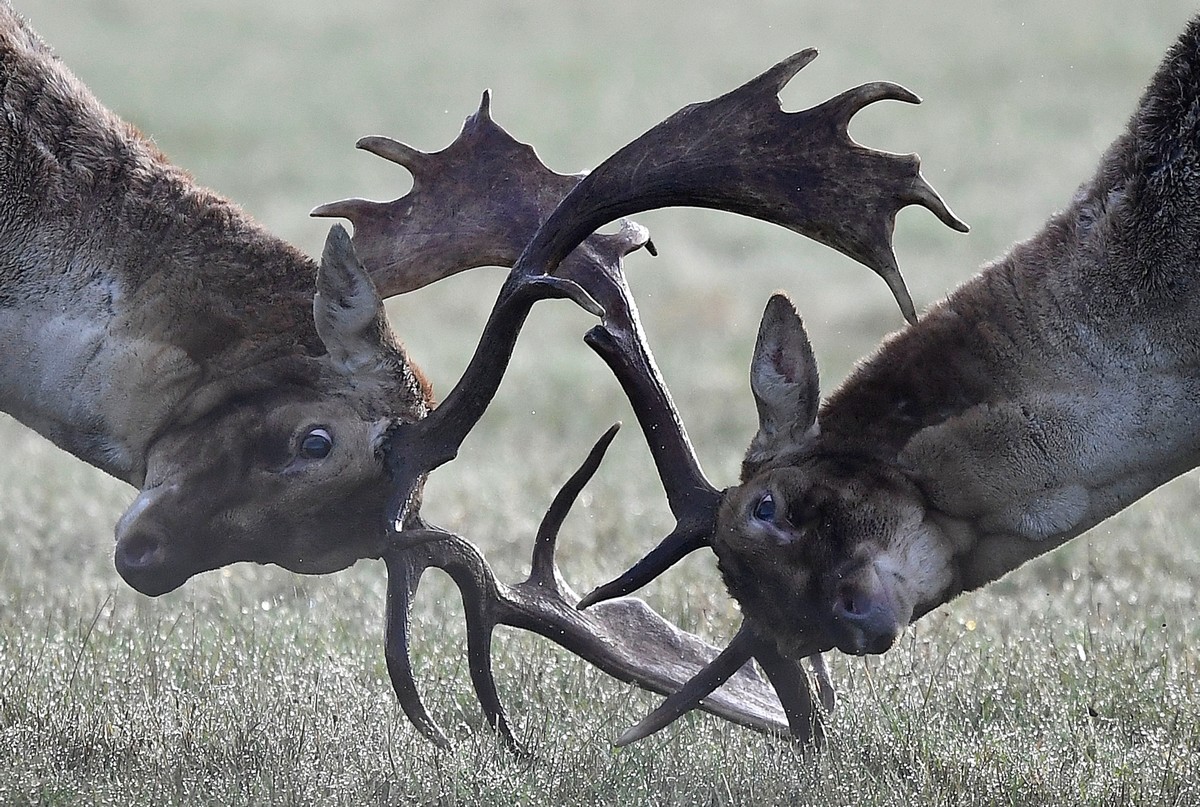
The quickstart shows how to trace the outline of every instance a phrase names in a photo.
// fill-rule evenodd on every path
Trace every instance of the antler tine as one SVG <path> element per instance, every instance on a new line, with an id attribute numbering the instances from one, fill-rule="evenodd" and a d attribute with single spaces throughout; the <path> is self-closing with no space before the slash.
<path id="1" fill-rule="evenodd" d="M 598 603 L 627 595 L 647 585 L 671 567 L 693 552 L 710 545 L 711 526 L 699 525 L 678 526 L 653 549 L 617 578 L 596 588 L 579 601 L 577 608 L 586 609 Z"/>
<path id="2" fill-rule="evenodd" d="M 848 144 L 859 145 L 849 136 L 848 126 L 854 115 L 871 104 L 885 100 L 893 100 L 913 104 L 921 104 L 921 98 L 900 85 L 882 81 L 864 84 L 844 92 L 820 105 L 817 109 L 829 111 L 838 122 L 838 130 Z M 919 173 L 918 166 L 918 174 L 909 190 L 909 203 L 923 206 L 930 210 L 947 226 L 959 232 L 969 232 L 969 226 L 952 213 L 940 196 Z"/>
<path id="3" fill-rule="evenodd" d="M 921 98 L 906 88 L 892 82 L 880 81 L 867 83 L 843 92 L 820 105 L 832 114 L 836 123 L 838 132 L 846 138 L 848 142 L 855 142 L 849 136 L 847 128 L 854 115 L 871 104 L 884 100 L 892 100 L 912 104 L 921 104 Z"/>
<path id="4" fill-rule="evenodd" d="M 798 663 L 782 655 L 773 644 L 760 637 L 744 622 L 726 648 L 711 662 L 664 700 L 662 704 L 636 725 L 627 730 L 613 742 L 617 747 L 624 746 L 645 738 L 665 728 L 688 712 L 704 706 L 705 700 L 751 659 L 758 660 L 780 699 L 787 717 L 788 731 L 792 737 L 805 743 L 823 741 L 823 731 L 819 713 L 814 710 L 810 683 L 807 675 Z M 818 653 L 808 656 L 817 678 L 822 704 L 827 713 L 832 712 L 834 704 L 833 693 L 822 656 Z"/>
<path id="5" fill-rule="evenodd" d="M 808 677 L 799 662 L 783 656 L 774 646 L 762 640 L 754 650 L 754 657 L 758 662 L 780 698 L 787 716 L 791 735 L 802 742 L 820 744 L 824 738 L 820 712 L 814 709 L 811 686 Z M 819 654 L 815 656 L 823 667 L 823 659 Z"/>
<path id="6" fill-rule="evenodd" d="M 314 208 L 309 215 L 315 217 L 346 218 L 352 222 L 361 217 L 368 214 L 378 203 L 358 198 L 353 198 L 324 204 Z"/>
<path id="7" fill-rule="evenodd" d="M 743 87 L 747 94 L 766 97 L 777 96 L 783 89 L 803 68 L 816 59 L 819 53 L 815 48 L 806 48 L 782 60 L 747 83 Z"/>
<path id="8" fill-rule="evenodd" d="M 501 599 L 499 586 L 490 569 L 477 550 L 460 537 L 415 519 L 417 526 L 397 534 L 399 541 L 383 555 L 389 573 L 386 654 L 390 678 L 405 714 L 420 732 L 440 747 L 449 747 L 450 742 L 436 722 L 429 715 L 420 698 L 413 675 L 409 652 L 409 616 L 412 600 L 423 571 L 431 566 L 444 570 L 460 590 L 466 616 L 469 673 L 486 720 L 514 752 L 524 754 L 525 750 L 513 734 L 497 690 L 491 665 L 491 640 L 497 622 L 496 605 Z"/>
<path id="9" fill-rule="evenodd" d="M 544 166 L 530 146 L 514 139 L 490 117 L 490 92 L 484 92 L 478 110 L 466 119 L 459 135 L 445 150 L 427 153 L 383 136 L 370 136 L 358 140 L 358 147 L 405 167 L 412 174 L 413 185 L 409 193 L 389 203 L 354 199 L 322 205 L 311 212 L 312 216 L 348 218 L 353 224 L 355 249 L 384 297 L 411 291 L 455 273 L 480 266 L 511 266 L 542 221 L 578 180 L 577 176 L 557 174 Z"/>
<path id="10" fill-rule="evenodd" d="M 619 431 L 621 424 L 617 422 L 605 432 L 593 447 L 582 465 L 567 481 L 552 502 L 540 525 L 536 536 L 528 582 L 560 590 L 562 585 L 555 558 L 558 534 L 572 506 L 586 485 L 597 471 L 609 447 Z"/>
<path id="11" fill-rule="evenodd" d="M 421 700 L 414 677 L 409 649 L 412 603 L 423 567 L 415 564 L 416 554 L 412 552 L 389 552 L 384 554 L 388 575 L 385 659 L 394 690 L 405 714 L 418 731 L 440 748 L 449 748 L 451 743 L 439 726 L 428 713 Z"/>
<path id="12" fill-rule="evenodd" d="M 639 723 L 619 736 L 614 742 L 615 746 L 622 747 L 645 738 L 669 725 L 684 714 L 693 709 L 747 663 L 753 656 L 754 635 L 743 625 L 724 650 L 710 663 L 678 690 L 667 697 L 661 705 Z"/>
<path id="13" fill-rule="evenodd" d="M 836 693 L 832 683 L 824 657 L 821 653 L 814 653 L 808 657 L 811 666 L 817 683 L 819 700 L 826 714 L 832 714 L 836 706 Z"/>
<path id="14" fill-rule="evenodd" d="M 423 173 L 425 161 L 433 160 L 432 156 L 386 136 L 366 136 L 359 139 L 356 143 L 356 148 L 363 150 L 407 168 L 411 171 Z"/>
<path id="15" fill-rule="evenodd" d="M 660 694 L 670 694 L 707 667 L 718 654 L 715 648 L 666 621 L 642 601 L 629 598 L 605 602 L 583 614 L 575 608 L 576 596 L 561 578 L 553 558 L 559 527 L 577 496 L 599 466 L 603 453 L 617 432 L 615 427 L 609 429 L 556 497 L 540 527 L 531 573 L 527 581 L 511 587 L 499 582 L 477 549 L 463 538 L 427 525 L 414 515 L 384 556 L 389 573 L 388 672 L 406 713 L 422 733 L 441 746 L 450 742 L 421 704 L 408 656 L 408 614 L 422 570 L 434 566 L 448 573 L 462 593 L 468 625 L 468 647 L 472 680 L 487 720 L 514 750 L 522 750 L 512 732 L 497 693 L 491 665 L 491 638 L 495 627 L 501 624 L 532 631 L 554 641 L 612 676 Z M 707 698 L 699 707 L 735 723 L 775 734 L 787 730 L 789 717 L 770 686 L 750 665 L 725 671 L 726 687 Z"/>
<path id="16" fill-rule="evenodd" d="M 782 85 L 816 56 L 815 51 L 802 51 L 735 90 L 709 102 L 687 106 L 610 157 L 571 191 L 523 252 L 518 264 L 551 269 L 584 237 L 612 219 L 659 207 L 690 206 L 722 209 L 775 223 L 825 244 L 867 265 L 886 279 L 907 319 L 914 322 L 916 313 L 895 267 L 891 238 L 896 211 L 910 204 L 924 204 L 955 230 L 966 228 L 924 184 L 916 155 L 896 155 L 865 148 L 851 142 L 844 128 L 855 106 L 886 98 L 916 99 L 893 85 L 867 85 L 809 110 L 787 114 L 782 109 L 777 95 Z"/>

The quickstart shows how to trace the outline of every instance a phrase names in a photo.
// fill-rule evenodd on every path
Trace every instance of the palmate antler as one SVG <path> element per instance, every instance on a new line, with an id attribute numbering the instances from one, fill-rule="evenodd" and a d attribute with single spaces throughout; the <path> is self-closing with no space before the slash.
<path id="1" fill-rule="evenodd" d="M 396 491 L 388 523 L 404 526 L 387 558 L 390 574 L 399 582 L 391 586 L 389 640 L 392 679 L 410 716 L 431 736 L 441 736 L 413 697 L 404 615 L 420 570 L 430 565 L 462 569 L 465 541 L 453 537 L 433 541 L 416 511 L 417 494 L 425 474 L 452 458 L 496 391 L 523 321 L 536 299 L 567 296 L 604 318 L 585 338 L 619 378 L 643 427 L 678 526 L 646 560 L 580 605 L 633 591 L 689 551 L 708 544 L 720 492 L 706 480 L 645 342 L 620 264 L 621 256 L 649 243 L 643 229 L 627 224 L 617 236 L 592 235 L 596 229 L 617 218 L 651 208 L 686 205 L 725 209 L 777 223 L 826 243 L 870 266 L 887 280 L 908 320 L 916 317 L 896 266 L 889 239 L 897 210 L 909 204 L 924 204 L 950 226 L 965 229 L 920 176 L 916 156 L 889 155 L 857 146 L 845 132 L 850 116 L 869 103 L 886 98 L 916 102 L 915 96 L 892 84 L 867 84 L 802 113 L 783 113 L 777 93 L 816 53 L 805 50 L 722 98 L 685 108 L 613 156 L 580 182 L 531 165 L 532 151 L 512 140 L 489 120 L 487 99 L 453 146 L 434 156 L 374 138 L 359 144 L 411 168 L 415 187 L 409 196 L 388 205 L 352 200 L 318 209 L 315 214 L 345 216 L 356 224 L 355 244 L 384 292 L 416 287 L 474 264 L 511 262 L 514 246 L 536 228 L 505 282 L 472 361 L 454 390 L 425 420 L 396 428 L 387 451 Z M 667 700 L 666 713 L 698 705 L 715 712 L 713 689 L 732 675 L 737 687 L 729 695 L 742 705 L 758 699 L 762 682 L 743 662 L 757 657 L 780 696 L 792 734 L 808 738 L 812 732 L 812 700 L 804 671 L 743 627 L 731 648 L 700 672 L 680 696 Z M 434 232 L 449 243 L 479 242 L 449 262 L 432 261 L 433 271 L 414 271 L 407 248 L 376 243 L 408 231 L 425 246 Z M 442 176 L 462 176 L 483 192 L 451 193 L 456 202 L 434 216 L 411 212 Z M 473 677 L 490 719 L 504 730 L 486 651 L 473 650 Z M 511 615 L 517 612 L 488 573 L 488 584 L 457 583 L 481 602 L 476 611 Z M 659 675 L 662 649 L 641 648 L 629 678 L 654 691 L 664 691 Z M 520 627 L 558 632 L 551 637 L 579 652 L 560 637 L 586 633 L 575 622 L 564 628 L 548 616 L 558 605 L 546 605 L 547 610 Z M 780 728 L 782 723 L 745 718 L 752 710 L 738 704 L 728 718 L 761 728 Z M 610 648 L 595 656 L 587 642 L 584 657 L 608 670 L 615 653 Z M 547 200 L 570 184 L 574 186 L 539 228 Z M 507 156 L 471 165 L 462 155 L 494 149 Z M 817 657 L 823 701 L 833 696 Z M 485 649 L 490 627 L 472 631 Z M 431 167 L 443 157 L 450 166 L 443 175 Z M 624 629 L 613 635 L 632 646 L 632 634 Z M 547 603 L 568 601 L 561 592 L 544 598 Z M 514 623 L 479 617 L 478 624 Z"/>
<path id="2" fill-rule="evenodd" d="M 521 326 L 534 301 L 568 295 L 598 315 L 605 312 L 577 282 L 553 276 L 513 272 L 502 289 L 473 358 L 455 390 L 425 420 L 396 429 L 386 454 L 397 487 L 388 524 L 402 525 L 384 558 L 389 570 L 387 649 L 389 672 L 403 709 L 418 728 L 438 745 L 448 740 L 421 703 L 409 660 L 409 610 L 422 572 L 431 566 L 446 571 L 462 591 L 467 617 L 471 677 L 488 720 L 515 747 L 491 673 L 490 636 L 496 624 L 512 625 L 544 634 L 617 678 L 666 695 L 675 690 L 717 655 L 717 649 L 672 625 L 639 600 L 624 598 L 584 613 L 577 608 L 579 598 L 561 578 L 553 561 L 558 527 L 578 490 L 594 471 L 614 431 L 608 434 L 554 503 L 538 535 L 530 579 L 512 588 L 498 582 L 480 553 L 466 539 L 428 526 L 413 506 L 423 474 L 450 460 L 497 390 Z M 384 138 L 365 138 L 359 145 L 408 167 L 414 174 L 414 188 L 405 198 L 384 204 L 355 199 L 322 206 L 313 215 L 348 217 L 355 225 L 354 247 L 378 262 L 366 266 L 384 295 L 416 288 L 463 269 L 493 263 L 510 266 L 548 212 L 580 178 L 556 174 L 543 166 L 528 146 L 517 142 L 490 119 L 490 98 L 485 94 L 479 111 L 468 119 L 458 139 L 442 152 L 428 155 Z M 563 273 L 575 276 L 625 322 L 623 343 L 644 351 L 632 364 L 653 367 L 621 267 L 621 257 L 649 243 L 646 229 L 627 222 L 616 235 L 593 234 L 562 264 Z M 710 698 L 703 707 L 734 722 L 761 730 L 811 736 L 809 705 L 786 709 L 755 669 L 747 666 L 720 695 Z M 696 467 L 690 444 L 679 425 L 679 443 L 663 448 Z M 832 691 L 823 667 L 816 667 L 825 700 L 831 703 Z M 650 382 L 673 413 L 665 384 Z M 419 245 L 411 251 L 402 247 L 411 240 Z"/>

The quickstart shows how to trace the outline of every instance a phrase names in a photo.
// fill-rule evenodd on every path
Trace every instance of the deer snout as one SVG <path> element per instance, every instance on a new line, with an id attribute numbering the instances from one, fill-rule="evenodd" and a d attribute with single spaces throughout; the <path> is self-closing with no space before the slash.
<path id="1" fill-rule="evenodd" d="M 133 588 L 149 596 L 158 596 L 173 590 L 183 584 L 190 575 L 179 570 L 177 560 L 170 551 L 166 533 L 153 519 L 153 505 L 159 501 L 166 492 L 163 488 L 154 488 L 142 492 L 118 522 L 116 529 L 116 545 L 114 553 L 114 563 L 119 574 Z"/>
<path id="2" fill-rule="evenodd" d="M 869 565 L 852 577 L 841 581 L 836 587 L 832 608 L 836 645 L 844 652 L 855 655 L 880 654 L 889 649 L 897 639 L 904 627 L 883 580 L 875 569 Z"/>

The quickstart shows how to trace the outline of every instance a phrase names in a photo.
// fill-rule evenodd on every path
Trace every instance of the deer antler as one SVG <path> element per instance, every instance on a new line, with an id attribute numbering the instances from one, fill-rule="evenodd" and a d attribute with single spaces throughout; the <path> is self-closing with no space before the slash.
<path id="1" fill-rule="evenodd" d="M 866 106 L 885 98 L 918 104 L 919 98 L 898 85 L 881 82 L 859 86 L 807 111 L 784 113 L 777 95 L 791 78 L 817 55 L 810 49 L 790 57 L 741 87 L 710 102 L 688 106 L 614 154 L 571 191 L 527 246 L 518 263 L 552 267 L 577 239 L 615 217 L 666 206 L 695 206 L 722 209 L 775 223 L 829 245 L 868 266 L 886 281 L 908 322 L 916 322 L 916 312 L 898 269 L 891 241 L 896 212 L 911 204 L 923 205 L 954 230 L 968 230 L 920 175 L 918 157 L 877 152 L 854 143 L 846 130 L 852 116 Z M 744 627 L 731 647 L 641 724 L 620 737 L 622 744 L 647 736 L 703 702 L 736 669 L 756 657 L 782 696 L 791 718 L 811 711 L 810 695 L 789 685 L 792 663 Z M 687 504 L 671 504 L 680 526 L 622 576 L 586 595 L 580 608 L 628 594 L 659 575 L 688 553 L 709 543 L 715 516 L 714 490 L 696 467 L 696 476 L 678 468 L 662 478 L 668 490 L 681 483 L 701 491 Z M 653 447 L 662 434 L 657 425 L 679 421 L 669 400 L 639 387 L 650 375 L 634 368 L 620 323 L 610 332 L 609 317 L 588 335 L 588 343 L 603 356 L 618 375 Z M 823 700 L 830 709 L 834 697 L 819 654 L 812 655 Z M 802 723 L 805 718 L 792 718 L 793 731 L 806 735 Z M 674 440 L 687 443 L 680 423 Z"/>
<path id="2" fill-rule="evenodd" d="M 514 588 L 496 581 L 485 560 L 466 539 L 431 527 L 418 514 L 415 502 L 424 475 L 455 456 L 459 445 L 494 396 L 523 321 L 536 299 L 565 295 L 621 326 L 588 335 L 610 346 L 597 349 L 610 363 L 623 364 L 629 369 L 617 375 L 663 405 L 665 422 L 658 410 L 641 409 L 639 415 L 658 419 L 647 430 L 661 425 L 663 438 L 651 444 L 664 479 L 680 468 L 686 481 L 668 488 L 673 510 L 699 495 L 715 507 L 717 492 L 706 482 L 648 350 L 621 267 L 621 257 L 642 246 L 653 249 L 645 229 L 627 221 L 616 235 L 592 234 L 560 267 L 561 277 L 521 270 L 509 275 L 489 318 L 474 357 L 454 391 L 425 420 L 397 427 L 386 454 L 395 485 L 388 524 L 408 526 L 395 532 L 392 548 L 384 556 L 389 572 L 387 664 L 399 701 L 416 728 L 440 746 L 449 742 L 421 703 L 408 656 L 409 610 L 421 575 L 430 566 L 444 569 L 462 590 L 466 608 L 471 677 L 488 721 L 513 747 L 518 747 L 504 715 L 490 669 L 490 636 L 496 624 L 508 624 L 544 634 L 618 678 L 666 695 L 687 680 L 718 652 L 695 636 L 681 631 L 637 599 L 614 600 L 584 614 L 578 608 L 579 597 L 562 581 L 553 559 L 558 528 L 576 494 L 595 469 L 615 430 L 604 438 L 549 511 L 536 543 L 531 578 Z M 513 263 L 552 206 L 546 200 L 555 195 L 560 199 L 579 178 L 559 175 L 544 167 L 529 147 L 514 140 L 490 118 L 490 100 L 486 93 L 478 113 L 468 119 L 457 141 L 438 154 L 426 154 L 384 138 L 364 138 L 359 144 L 414 171 L 414 190 L 391 204 L 350 200 L 322 206 L 312 214 L 347 217 L 355 224 L 353 252 L 361 249 L 381 264 L 366 267 L 384 294 L 413 288 L 476 265 Z M 787 731 L 791 717 L 751 665 L 736 675 L 726 691 L 706 700 L 703 708 L 742 725 L 766 731 Z M 422 200 L 457 199 L 453 204 L 429 201 L 436 210 L 456 209 L 462 221 L 448 225 L 446 219 L 428 212 Z M 403 244 L 414 239 L 428 260 L 414 260 Z M 797 667 L 797 684 L 807 691 L 807 676 Z M 794 722 L 793 731 L 808 731 L 808 723 Z M 456 226 L 465 229 L 460 243 Z"/>
<path id="3" fill-rule="evenodd" d="M 396 638 L 418 574 L 427 565 L 464 569 L 467 543 L 455 537 L 434 541 L 415 511 L 416 494 L 426 473 L 451 459 L 494 395 L 525 317 L 537 298 L 567 296 L 605 319 L 585 337 L 619 378 L 643 428 L 677 520 L 677 527 L 650 555 L 619 579 L 583 600 L 584 607 L 636 589 L 692 550 L 708 544 L 720 492 L 706 480 L 649 351 L 621 269 L 621 257 L 649 242 L 643 229 L 627 224 L 617 236 L 594 235 L 595 229 L 618 217 L 657 207 L 687 205 L 723 209 L 771 221 L 821 241 L 868 265 L 886 280 L 907 319 L 915 321 L 915 311 L 896 266 L 890 238 L 898 209 L 921 203 L 952 228 L 966 230 L 919 175 L 917 158 L 868 150 L 851 141 L 845 127 L 855 111 L 882 98 L 917 102 L 905 89 L 886 83 L 864 85 L 805 112 L 784 113 L 777 93 L 816 53 L 804 50 L 724 97 L 685 108 L 623 149 L 574 186 L 527 243 L 506 280 L 472 361 L 451 394 L 424 420 L 397 427 L 386 451 L 395 489 L 388 523 L 407 526 L 388 555 L 389 572 L 400 582 L 391 606 L 390 668 L 399 694 L 416 723 L 434 737 L 433 724 L 415 699 L 404 641 Z M 504 263 L 528 234 L 518 230 L 541 217 L 546 199 L 538 174 L 557 192 L 565 179 L 526 159 L 533 154 L 491 123 L 486 94 L 479 113 L 467 122 L 460 140 L 513 153 L 512 162 L 481 160 L 478 171 L 460 166 L 459 155 L 473 150 L 458 143 L 433 156 L 378 138 L 359 143 L 414 170 L 414 192 L 388 205 L 352 200 L 318 209 L 317 215 L 344 215 L 356 223 L 355 245 L 366 255 L 385 256 L 369 267 L 385 291 L 416 287 L 447 274 L 484 263 Z M 431 231 L 449 243 L 458 237 L 446 218 L 410 212 L 442 157 L 452 166 L 446 171 L 500 197 L 478 204 L 480 222 L 461 216 L 468 244 L 503 220 L 517 225 L 517 234 L 484 239 L 449 262 L 431 261 L 432 271 L 418 271 L 398 257 L 408 250 L 374 245 L 393 229 L 414 233 L 427 250 Z M 699 704 L 751 657 L 757 658 L 782 696 L 791 731 L 811 737 L 811 697 L 803 670 L 754 637 L 739 640 L 667 703 L 675 714 Z M 514 608 L 490 575 L 472 577 L 450 571 L 465 593 L 478 601 L 478 625 L 501 623 L 494 613 Z M 474 676 L 491 722 L 506 731 L 489 672 Z M 634 677 L 642 686 L 659 691 L 647 659 L 639 660 Z M 831 703 L 832 692 L 818 655 L 814 660 L 823 700 Z M 519 626 L 539 631 L 554 620 L 545 613 Z M 506 173 L 514 164 L 533 172 L 529 182 Z M 487 640 L 474 643 L 473 659 L 486 654 Z M 556 641 L 580 632 L 572 625 Z M 464 197 L 470 205 L 479 197 L 473 191 Z M 472 633 L 490 637 L 489 627 Z"/>
<path id="4" fill-rule="evenodd" d="M 509 726 L 496 689 L 491 666 L 491 636 L 496 625 L 507 625 L 532 631 L 554 641 L 613 676 L 665 695 L 675 691 L 718 655 L 716 649 L 669 623 L 637 598 L 612 600 L 586 612 L 577 610 L 578 596 L 561 576 L 554 557 L 559 530 L 573 502 L 599 466 L 604 453 L 617 431 L 616 425 L 601 438 L 584 463 L 555 498 L 537 533 L 529 578 L 515 587 L 498 583 L 485 560 L 467 540 L 417 521 L 412 528 L 396 534 L 396 547 L 384 555 L 389 571 L 387 660 L 390 674 L 405 712 L 422 733 L 441 746 L 449 742 L 424 708 L 416 690 L 408 655 L 409 611 L 421 573 L 430 565 L 445 570 L 461 589 L 467 619 L 469 670 L 486 718 L 512 748 L 522 750 Z M 785 732 L 792 718 L 775 697 L 769 684 L 750 665 L 729 672 L 727 688 L 706 699 L 701 707 L 733 722 L 763 731 Z M 807 682 L 801 679 L 800 686 L 807 693 Z M 808 727 L 793 724 L 794 732 Z"/>
<path id="5" fill-rule="evenodd" d="M 666 206 L 699 206 L 726 210 L 772 222 L 820 241 L 867 265 L 887 281 L 908 321 L 915 321 L 915 311 L 898 270 L 891 242 L 896 212 L 911 204 L 923 205 L 956 231 L 967 230 L 920 175 L 918 157 L 880 152 L 855 144 L 846 129 L 855 112 L 884 98 L 918 104 L 919 98 L 898 85 L 882 82 L 859 86 L 807 111 L 783 112 L 777 95 L 785 84 L 817 55 L 813 49 L 795 54 L 741 87 L 709 102 L 687 106 L 616 153 L 586 177 L 568 194 L 525 250 L 517 264 L 552 267 L 578 238 L 615 217 Z M 652 579 L 690 551 L 708 544 L 708 536 L 700 525 L 686 531 L 677 530 L 624 575 L 583 598 L 584 606 L 632 591 Z M 712 524 L 709 484 L 699 504 L 682 515 L 690 525 Z M 640 395 L 630 400 L 649 419 L 671 419 L 661 403 Z M 592 331 L 588 344 L 608 352 L 611 339 Z"/>
<path id="6" fill-rule="evenodd" d="M 694 206 L 730 211 L 780 225 L 832 247 L 876 271 L 890 286 L 907 320 L 914 322 L 916 313 L 898 270 L 891 242 L 896 212 L 911 204 L 923 205 L 956 231 L 968 230 L 920 175 L 917 155 L 896 155 L 866 148 L 852 141 L 846 128 L 853 115 L 869 104 L 887 99 L 919 104 L 919 98 L 902 87 L 884 81 L 862 85 L 807 111 L 784 113 L 777 95 L 792 77 L 818 55 L 811 48 L 791 56 L 744 85 L 712 101 L 687 106 L 616 153 L 579 183 L 557 208 L 527 248 L 519 263 L 540 266 L 550 272 L 575 244 L 606 222 L 642 211 L 671 206 Z"/>
<path id="7" fill-rule="evenodd" d="M 354 226 L 354 247 L 383 297 L 412 291 L 449 275 L 480 266 L 512 266 L 533 233 L 581 177 L 558 174 L 545 167 L 531 147 L 514 139 L 491 118 L 491 92 L 484 92 L 478 110 L 466 119 L 460 134 L 450 146 L 438 152 L 426 153 L 383 136 L 362 137 L 355 146 L 407 168 L 414 181 L 407 195 L 388 203 L 351 199 L 322 205 L 311 211 L 313 216 L 347 218 Z"/>

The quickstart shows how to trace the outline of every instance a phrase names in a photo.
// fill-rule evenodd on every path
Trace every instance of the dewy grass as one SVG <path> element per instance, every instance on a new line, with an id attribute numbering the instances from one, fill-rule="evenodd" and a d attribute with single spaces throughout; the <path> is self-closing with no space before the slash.
<path id="1" fill-rule="evenodd" d="M 430 574 L 417 598 L 414 660 L 427 704 L 456 742 L 449 752 L 431 747 L 406 723 L 391 692 L 382 654 L 384 572 L 377 562 L 321 579 L 244 565 L 207 574 L 154 601 L 127 589 L 111 567 L 112 528 L 133 492 L 71 459 L 6 418 L 0 425 L 0 804 L 555 804 L 1076 805 L 1200 803 L 1200 625 L 1196 617 L 1200 554 L 1197 477 L 1181 478 L 1074 543 L 926 617 L 884 658 L 829 658 L 842 697 L 819 755 L 697 714 L 629 749 L 609 742 L 659 700 L 608 678 L 544 640 L 505 629 L 497 634 L 497 681 L 529 758 L 515 758 L 487 731 L 469 686 L 460 600 L 446 578 Z M 313 254 L 328 225 L 305 217 L 314 205 L 349 196 L 393 198 L 405 190 L 405 174 L 351 148 L 359 135 L 387 133 L 427 150 L 445 146 L 489 85 L 496 118 L 561 172 L 588 167 L 683 104 L 725 91 L 797 49 L 817 45 L 823 53 L 784 93 L 788 108 L 810 104 L 864 80 L 896 79 L 927 99 L 919 108 L 883 104 L 856 118 L 854 136 L 875 147 L 922 153 L 925 174 L 974 231 L 959 237 L 919 211 L 897 220 L 898 256 L 919 306 L 938 298 L 1064 203 L 1120 128 L 1158 60 L 1194 9 L 1190 3 L 1014 2 L 1003 6 L 776 2 L 741 5 L 478 3 L 451 16 L 437 4 L 173 3 L 17 0 L 17 5 L 101 98 L 153 136 L 170 156 Z M 533 531 L 554 490 L 613 419 L 628 423 L 562 534 L 560 557 L 570 583 L 584 591 L 622 569 L 660 537 L 670 522 L 652 466 L 614 381 L 579 339 L 592 321 L 564 302 L 534 313 L 497 400 L 455 463 L 433 474 L 425 514 L 475 540 L 506 581 L 526 574 Z M 670 211 L 646 215 L 661 257 L 632 256 L 628 267 L 645 326 L 703 461 L 717 485 L 732 483 L 754 419 L 745 377 L 759 311 L 775 288 L 790 290 L 807 322 L 828 388 L 900 320 L 886 289 L 864 269 L 778 229 L 708 212 Z M 465 364 L 503 273 L 480 269 L 388 303 L 395 327 L 444 395 Z M 708 557 L 698 553 L 644 593 L 679 624 L 723 642 L 739 621 Z"/>

